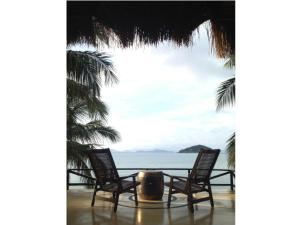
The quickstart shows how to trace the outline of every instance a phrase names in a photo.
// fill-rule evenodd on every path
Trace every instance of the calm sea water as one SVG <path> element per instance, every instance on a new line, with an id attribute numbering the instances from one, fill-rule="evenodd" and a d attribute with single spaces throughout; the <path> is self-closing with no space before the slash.
<path id="1" fill-rule="evenodd" d="M 143 153 L 141 152 L 137 153 L 129 152 L 131 153 L 126 152 L 120 153 L 122 152 L 112 152 L 113 157 L 117 168 L 191 168 L 193 165 L 198 154 L 190 153 Z M 214 168 L 217 169 L 227 169 L 227 154 L 221 153 L 218 158 L 218 159 Z M 212 183 L 229 183 L 229 174 L 220 178 L 214 179 Z M 163 171 L 173 175 L 187 176 L 187 171 Z M 119 172 L 120 176 L 127 175 L 139 171 L 126 171 L 120 170 Z M 79 182 L 79 178 L 76 176 L 72 176 L 71 179 L 72 182 Z M 212 176 L 213 175 L 221 172 L 213 172 Z"/>

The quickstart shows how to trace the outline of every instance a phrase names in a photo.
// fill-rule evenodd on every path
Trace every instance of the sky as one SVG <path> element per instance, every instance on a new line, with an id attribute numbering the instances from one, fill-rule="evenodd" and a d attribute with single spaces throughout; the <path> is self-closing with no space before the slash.
<path id="1" fill-rule="evenodd" d="M 206 28 L 202 25 L 194 32 L 193 45 L 189 47 L 177 47 L 171 42 L 164 42 L 156 46 L 150 46 L 134 47 L 123 49 L 116 47 L 111 48 L 103 47 L 97 50 L 104 51 L 110 55 L 120 82 L 112 87 L 103 87 L 101 91 L 102 100 L 109 106 L 108 124 L 120 132 L 121 136 L 121 141 L 117 143 L 104 142 L 103 145 L 118 151 L 135 150 L 150 150 L 157 149 L 173 151 L 200 144 L 213 148 L 224 150 L 227 140 L 234 130 L 234 108 L 228 108 L 216 113 L 216 90 L 220 83 L 233 75 L 235 70 L 224 69 L 224 59 L 217 59 L 210 49 Z"/>

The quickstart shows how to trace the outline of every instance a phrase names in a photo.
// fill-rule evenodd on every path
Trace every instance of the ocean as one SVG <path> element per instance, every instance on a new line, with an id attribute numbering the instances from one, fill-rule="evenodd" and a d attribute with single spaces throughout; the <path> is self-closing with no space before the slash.
<path id="1" fill-rule="evenodd" d="M 143 152 L 112 152 L 113 157 L 117 168 L 192 168 L 193 165 L 197 156 L 197 153 L 165 153 Z M 221 152 L 214 168 L 217 169 L 227 169 L 227 154 Z M 229 183 L 230 181 L 229 174 L 224 176 L 220 177 L 213 180 L 212 183 Z M 169 171 L 163 171 L 172 175 L 187 176 L 187 171 Z M 123 176 L 128 175 L 137 171 L 120 170 L 118 175 Z M 79 176 L 71 175 L 71 182 L 80 182 Z M 221 173 L 219 172 L 213 172 L 212 176 L 213 175 Z"/>

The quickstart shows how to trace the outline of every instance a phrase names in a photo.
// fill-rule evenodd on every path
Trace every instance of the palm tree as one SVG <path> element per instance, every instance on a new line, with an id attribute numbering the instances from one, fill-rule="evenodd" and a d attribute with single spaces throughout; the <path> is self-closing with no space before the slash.
<path id="1" fill-rule="evenodd" d="M 106 139 L 112 142 L 117 142 L 120 138 L 119 133 L 114 129 L 106 125 L 108 110 L 106 105 L 100 99 L 100 90 L 103 84 L 113 84 L 119 82 L 114 72 L 113 63 L 109 60 L 109 56 L 103 53 L 84 51 L 79 51 L 67 50 L 67 163 L 69 166 L 83 169 L 88 168 L 86 154 L 83 154 L 84 150 L 89 150 L 94 148 L 99 145 L 102 140 Z M 90 176 L 90 171 L 84 171 L 85 174 Z"/>
<path id="2" fill-rule="evenodd" d="M 235 102 L 235 77 L 232 77 L 221 83 L 217 90 L 217 111 L 219 111 L 222 109 L 227 106 L 233 106 Z M 230 168 L 234 168 L 235 166 L 235 131 L 227 141 L 226 150 L 228 154 L 228 167 Z M 235 55 L 232 55 L 226 62 L 223 67 L 230 68 L 234 68 L 235 66 Z"/>
<path id="3" fill-rule="evenodd" d="M 77 168 L 87 168 L 86 161 L 86 156 L 83 152 L 83 150 L 88 150 L 92 149 L 96 146 L 99 145 L 99 141 L 106 139 L 110 140 L 111 142 L 115 142 L 119 140 L 120 136 L 118 132 L 105 124 L 107 114 L 108 114 L 106 105 L 102 101 L 98 100 L 92 103 L 91 107 L 86 100 L 78 100 L 69 98 L 67 101 L 67 156 L 68 164 Z M 88 118 L 93 120 L 85 122 Z"/>

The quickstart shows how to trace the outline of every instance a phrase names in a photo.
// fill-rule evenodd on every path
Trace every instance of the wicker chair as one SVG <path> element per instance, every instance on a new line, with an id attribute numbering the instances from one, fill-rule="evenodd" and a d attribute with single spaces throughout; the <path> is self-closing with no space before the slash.
<path id="1" fill-rule="evenodd" d="M 188 208 L 193 214 L 194 210 L 193 204 L 204 201 L 210 200 L 211 207 L 214 207 L 213 197 L 212 194 L 210 182 L 210 176 L 213 168 L 220 152 L 218 148 L 217 150 L 202 150 L 199 152 L 193 168 L 191 172 L 188 177 L 176 176 L 172 176 L 167 174 L 163 174 L 170 177 L 170 182 L 164 184 L 169 187 L 168 203 L 167 204 L 168 208 L 170 208 L 171 198 L 172 194 L 178 193 L 182 193 L 187 195 Z M 196 199 L 192 195 L 199 192 L 208 192 L 209 197 L 205 197 Z"/>
<path id="2" fill-rule="evenodd" d="M 135 205 L 138 206 L 137 192 L 136 188 L 140 183 L 135 180 L 137 173 L 128 176 L 120 177 L 117 170 L 113 159 L 111 153 L 109 149 L 100 149 L 98 150 L 93 150 L 87 151 L 88 156 L 96 178 L 96 180 L 91 206 L 94 206 L 96 192 L 102 190 L 100 191 L 110 192 L 113 194 L 114 212 L 118 211 L 117 210 L 118 202 L 120 194 L 125 192 L 134 193 L 135 199 Z M 124 179 L 132 177 L 132 181 L 126 180 Z"/>

